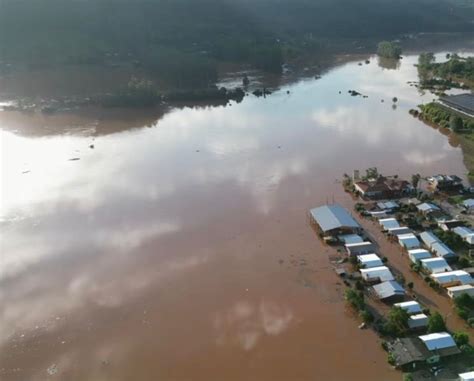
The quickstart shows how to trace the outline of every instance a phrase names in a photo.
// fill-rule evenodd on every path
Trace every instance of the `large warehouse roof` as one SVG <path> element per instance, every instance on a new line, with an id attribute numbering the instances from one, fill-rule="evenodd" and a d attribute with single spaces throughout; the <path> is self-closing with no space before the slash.
<path id="1" fill-rule="evenodd" d="M 315 221 L 319 226 L 323 232 L 326 232 L 334 229 L 343 228 L 352 228 L 356 229 L 360 227 L 360 226 L 353 218 L 346 209 L 337 204 L 327 205 L 311 209 L 310 213 Z"/>

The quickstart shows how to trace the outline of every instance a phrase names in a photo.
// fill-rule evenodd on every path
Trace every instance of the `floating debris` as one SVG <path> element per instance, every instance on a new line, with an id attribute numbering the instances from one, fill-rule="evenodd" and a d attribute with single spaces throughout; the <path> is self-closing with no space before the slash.
<path id="1" fill-rule="evenodd" d="M 49 375 L 53 375 L 57 373 L 58 372 L 58 368 L 56 364 L 52 364 L 51 366 L 47 368 L 47 372 Z"/>
<path id="2" fill-rule="evenodd" d="M 68 160 L 70 161 L 77 161 L 81 159 L 79 158 L 75 157 L 77 158 L 72 158 Z"/>

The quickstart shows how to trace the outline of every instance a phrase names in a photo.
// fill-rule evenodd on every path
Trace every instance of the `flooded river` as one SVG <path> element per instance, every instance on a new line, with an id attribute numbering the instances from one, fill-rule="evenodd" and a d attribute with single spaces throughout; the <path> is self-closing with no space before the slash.
<path id="1" fill-rule="evenodd" d="M 344 287 L 333 271 L 327 255 L 334 251 L 322 245 L 308 223 L 307 209 L 334 200 L 351 208 L 352 202 L 337 181 L 345 173 L 377 165 L 381 173 L 401 175 L 443 173 L 465 174 L 461 149 L 450 144 L 447 137 L 410 116 L 407 110 L 432 99 L 406 83 L 417 80 L 416 56 L 407 56 L 397 65 L 380 65 L 374 56 L 369 64 L 347 63 L 330 70 L 319 79 L 303 80 L 283 88 L 266 98 L 246 97 L 242 103 L 224 107 L 180 108 L 157 114 L 133 111 L 87 112 L 54 116 L 0 112 L 1 159 L 0 380 L 28 380 L 109 381 L 134 380 L 208 381 L 217 380 L 400 380 L 400 374 L 389 367 L 377 336 L 369 330 L 358 330 L 359 322 L 343 301 Z M 349 96 L 349 89 L 357 90 L 368 98 Z"/>

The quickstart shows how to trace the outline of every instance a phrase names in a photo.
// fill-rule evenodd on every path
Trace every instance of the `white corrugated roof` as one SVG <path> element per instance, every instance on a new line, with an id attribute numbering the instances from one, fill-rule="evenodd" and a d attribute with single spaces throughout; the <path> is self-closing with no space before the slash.
<path id="1" fill-rule="evenodd" d="M 426 268 L 435 273 L 443 272 L 452 270 L 444 258 L 438 258 L 440 257 L 436 258 L 432 258 L 422 259 L 421 261 L 421 265 Z"/>
<path id="2" fill-rule="evenodd" d="M 362 255 L 358 256 L 358 258 L 359 262 L 367 268 L 370 268 L 383 266 L 383 263 L 379 256 L 375 254 L 365 254 L 367 255 Z"/>
<path id="3" fill-rule="evenodd" d="M 459 374 L 460 381 L 474 381 L 474 371 L 470 371 L 472 372 L 468 372 Z"/>
<path id="4" fill-rule="evenodd" d="M 311 209 L 310 213 L 321 229 L 324 232 L 339 228 L 359 228 L 360 226 L 353 218 L 346 209 L 341 206 L 337 204 L 327 205 Z"/>
<path id="5" fill-rule="evenodd" d="M 423 341 L 427 348 L 431 351 L 438 349 L 450 348 L 451 347 L 456 347 L 454 340 L 450 334 L 446 332 L 441 332 L 439 333 L 434 333 L 426 335 L 420 336 L 419 335 L 419 339 Z"/>
<path id="6" fill-rule="evenodd" d="M 391 228 L 395 228 L 400 227 L 399 223 L 398 222 L 395 218 L 388 218 L 384 219 L 380 219 L 379 222 L 384 228 L 386 230 L 390 229 Z"/>
<path id="7" fill-rule="evenodd" d="M 418 313 L 422 311 L 421 307 L 419 303 L 415 301 L 406 301 L 408 302 L 395 303 L 394 306 L 401 308 L 408 312 L 409 314 L 413 314 Z"/>
<path id="8" fill-rule="evenodd" d="M 362 275 L 363 278 L 367 280 L 374 279 L 380 279 L 381 282 L 390 281 L 390 280 L 394 280 L 394 278 L 391 272 L 388 267 L 384 266 L 378 266 L 380 267 L 375 267 L 367 269 L 361 269 L 360 271 Z"/>

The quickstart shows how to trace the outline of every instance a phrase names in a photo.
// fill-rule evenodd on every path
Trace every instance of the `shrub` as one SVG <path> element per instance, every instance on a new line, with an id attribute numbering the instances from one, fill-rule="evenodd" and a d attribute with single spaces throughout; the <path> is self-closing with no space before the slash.
<path id="1" fill-rule="evenodd" d="M 439 332 L 446 331 L 446 326 L 443 317 L 438 313 L 440 312 L 435 312 L 429 317 L 428 324 L 428 333 L 434 333 Z"/>
<path id="2" fill-rule="evenodd" d="M 468 334 L 464 332 L 458 331 L 453 334 L 453 337 L 456 343 L 459 347 L 469 344 L 469 336 Z"/>

